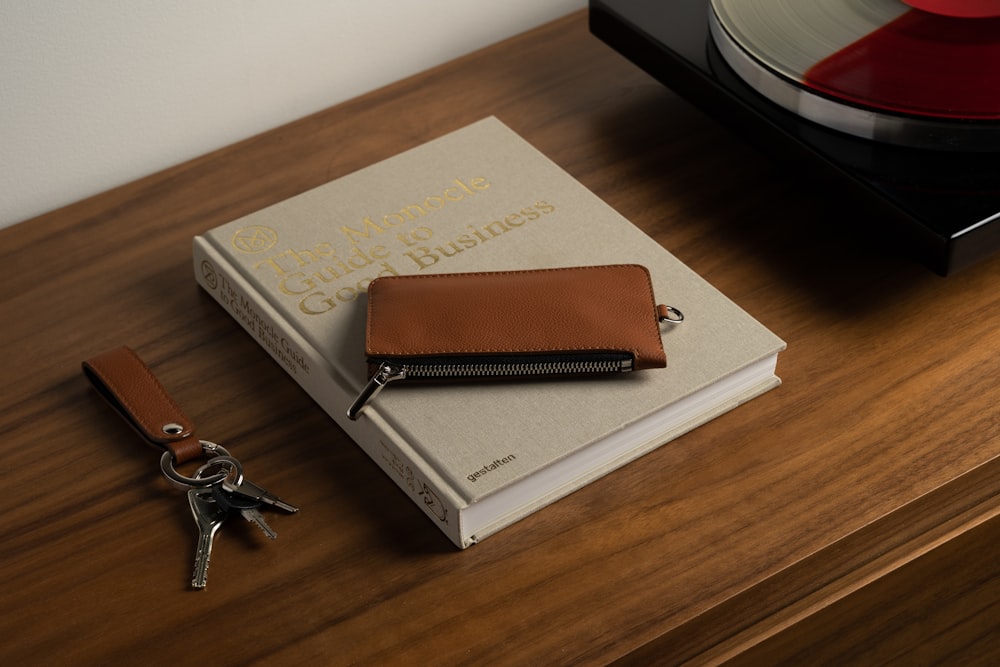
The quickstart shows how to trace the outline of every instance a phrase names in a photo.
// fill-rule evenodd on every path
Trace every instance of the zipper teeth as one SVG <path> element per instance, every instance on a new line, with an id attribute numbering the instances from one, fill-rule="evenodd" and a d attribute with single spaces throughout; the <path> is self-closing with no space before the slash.
<path id="1" fill-rule="evenodd" d="M 446 363 L 405 365 L 407 375 L 417 377 L 491 376 L 526 375 L 544 375 L 599 372 L 621 372 L 631 368 L 631 361 L 612 360 L 582 362 L 578 361 L 519 363 L 492 363 L 488 362 L 471 364 L 467 363 L 451 364 Z"/>

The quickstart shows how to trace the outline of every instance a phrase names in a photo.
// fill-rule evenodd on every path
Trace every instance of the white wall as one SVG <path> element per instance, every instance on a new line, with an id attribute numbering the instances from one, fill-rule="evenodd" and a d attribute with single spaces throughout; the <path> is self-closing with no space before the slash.
<path id="1" fill-rule="evenodd" d="M 585 0 L 187 0 L 0 0 L 0 228 L 21 221 L 319 110 L 495 42 L 585 6 Z"/>

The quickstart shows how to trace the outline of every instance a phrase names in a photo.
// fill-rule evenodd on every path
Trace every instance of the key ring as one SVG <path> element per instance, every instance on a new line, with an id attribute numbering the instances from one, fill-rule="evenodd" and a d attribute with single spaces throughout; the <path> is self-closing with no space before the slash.
<path id="1" fill-rule="evenodd" d="M 212 472 L 213 468 L 218 468 L 226 473 L 227 479 L 229 474 L 236 473 L 232 482 L 226 482 L 224 477 L 223 483 L 238 487 L 243 484 L 245 480 L 243 472 L 243 467 L 239 460 L 232 456 L 228 455 L 219 455 L 212 458 L 196 470 L 193 476 L 196 480 L 208 479 L 207 475 Z M 212 486 L 217 488 L 223 484 L 213 484 Z"/>
<path id="2" fill-rule="evenodd" d="M 684 314 L 678 309 L 672 306 L 666 305 L 658 305 L 657 307 L 659 323 L 666 322 L 676 325 L 684 321 Z"/>
<path id="3" fill-rule="evenodd" d="M 161 456 L 160 463 L 161 470 L 168 480 L 184 487 L 193 488 L 208 487 L 221 482 L 227 478 L 231 471 L 224 471 L 204 478 L 188 477 L 180 474 L 174 467 L 174 459 L 172 453 L 168 450 Z M 206 456 L 212 458 L 220 456 L 228 457 L 226 462 L 230 462 L 238 473 L 239 477 L 242 478 L 242 466 L 229 453 L 225 448 L 220 445 L 204 440 L 200 440 L 202 451 Z"/>

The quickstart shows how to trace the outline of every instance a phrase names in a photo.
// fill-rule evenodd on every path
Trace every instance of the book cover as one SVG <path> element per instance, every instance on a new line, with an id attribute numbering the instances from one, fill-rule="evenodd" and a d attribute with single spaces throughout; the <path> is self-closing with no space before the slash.
<path id="1" fill-rule="evenodd" d="M 779 384 L 774 366 L 785 343 L 498 120 L 491 117 L 195 237 L 194 266 L 197 282 L 227 310 L 458 546 L 464 548 L 683 433 Z M 368 381 L 364 346 L 367 284 L 379 276 L 639 263 L 650 270 L 657 301 L 679 308 L 686 315 L 683 324 L 661 328 L 669 367 L 611 377 L 492 383 L 388 386 L 355 422 L 345 412 Z"/>

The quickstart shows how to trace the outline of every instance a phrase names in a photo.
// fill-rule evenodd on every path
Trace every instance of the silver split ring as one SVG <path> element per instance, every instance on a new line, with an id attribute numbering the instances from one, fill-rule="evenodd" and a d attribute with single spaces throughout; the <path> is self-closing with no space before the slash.
<path id="1" fill-rule="evenodd" d="M 658 318 L 659 322 L 668 322 L 672 324 L 677 324 L 684 321 L 684 314 L 677 308 L 670 306 L 662 306 L 661 311 Z"/>
<path id="2" fill-rule="evenodd" d="M 238 487 L 242 485 L 244 480 L 243 468 L 238 459 L 229 455 L 220 455 L 211 458 L 196 470 L 193 476 L 196 479 L 201 480 L 211 474 L 214 477 L 213 471 L 218 470 L 226 473 L 227 478 L 229 474 L 235 473 L 232 481 L 232 485 Z"/>
<path id="3" fill-rule="evenodd" d="M 232 471 L 228 470 L 203 478 L 188 477 L 180 474 L 174 467 L 174 459 L 172 453 L 168 450 L 161 456 L 160 463 L 161 470 L 168 480 L 183 487 L 194 488 L 208 487 L 221 482 L 227 478 Z M 200 440 L 203 453 L 208 457 L 226 456 L 232 458 L 224 447 L 208 441 Z M 239 474 L 243 475 L 240 467 Z"/>

